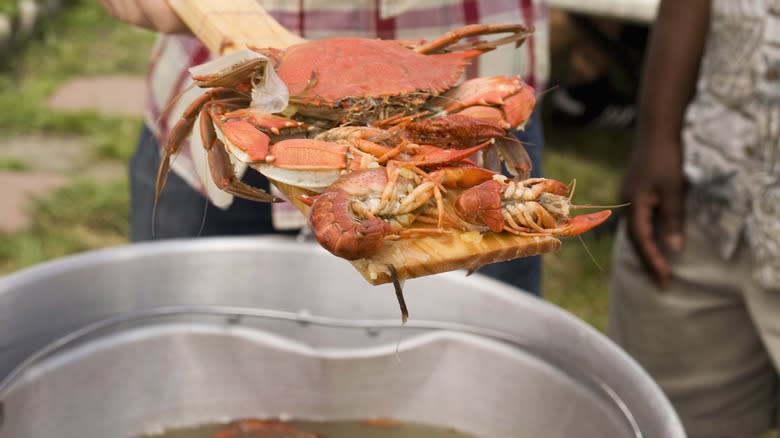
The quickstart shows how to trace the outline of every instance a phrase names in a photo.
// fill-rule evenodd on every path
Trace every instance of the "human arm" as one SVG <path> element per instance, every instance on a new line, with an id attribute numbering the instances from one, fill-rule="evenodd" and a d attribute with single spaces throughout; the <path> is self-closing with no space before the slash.
<path id="1" fill-rule="evenodd" d="M 126 23 L 165 33 L 189 33 L 188 27 L 170 7 L 166 0 L 100 0 L 100 4 L 114 17 Z"/>
<path id="2" fill-rule="evenodd" d="M 646 58 L 640 95 L 637 139 L 623 185 L 622 198 L 630 204 L 627 211 L 628 234 L 648 272 L 663 289 L 667 286 L 670 276 L 669 265 L 658 242 L 673 250 L 680 250 L 683 244 L 684 187 L 681 132 L 685 110 L 694 93 L 708 28 L 711 0 L 662 0 L 652 33 Z"/>

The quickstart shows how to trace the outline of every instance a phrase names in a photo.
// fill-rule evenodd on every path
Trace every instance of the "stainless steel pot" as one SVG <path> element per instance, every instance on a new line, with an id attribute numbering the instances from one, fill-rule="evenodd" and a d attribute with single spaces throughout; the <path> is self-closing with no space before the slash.
<path id="1" fill-rule="evenodd" d="M 91 252 L 34 267 L 0 280 L 0 399 L 3 409 L 0 437 L 87 437 L 131 436 L 160 429 L 249 416 L 288 416 L 313 419 L 355 419 L 380 416 L 447 426 L 486 437 L 685 437 L 677 417 L 658 387 L 634 361 L 597 331 L 559 308 L 484 277 L 456 272 L 408 281 L 404 287 L 411 318 L 403 327 L 392 286 L 370 287 L 350 265 L 311 244 L 276 238 L 225 238 L 156 242 Z"/>

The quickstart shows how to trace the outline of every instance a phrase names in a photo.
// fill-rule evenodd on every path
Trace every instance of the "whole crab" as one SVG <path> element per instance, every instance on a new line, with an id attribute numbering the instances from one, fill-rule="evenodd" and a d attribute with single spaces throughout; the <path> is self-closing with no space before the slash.
<path id="1" fill-rule="evenodd" d="M 210 89 L 189 107 L 169 135 L 158 172 L 155 203 L 160 196 L 172 160 L 200 116 L 200 134 L 207 152 L 211 177 L 219 188 L 233 195 L 257 201 L 274 202 L 280 200 L 259 189 L 245 184 L 234 174 L 230 154 L 265 173 L 278 169 L 293 169 L 297 172 L 335 169 L 314 155 L 280 153 L 285 147 L 298 148 L 295 139 L 306 139 L 339 126 L 372 126 L 394 130 L 400 141 L 398 149 L 416 141 L 425 141 L 441 147 L 471 147 L 491 137 L 510 171 L 523 178 L 530 172 L 530 161 L 523 147 L 506 129 L 524 125 L 535 104 L 534 91 L 518 77 L 499 76 L 461 81 L 466 65 L 474 58 L 503 44 L 520 44 L 533 32 L 520 24 L 466 25 L 430 42 L 419 42 L 354 38 L 333 38 L 293 45 L 283 50 L 269 48 L 252 50 L 268 58 L 289 92 L 289 105 L 275 114 L 259 113 L 251 109 L 253 88 L 264 80 L 266 59 L 248 59 L 219 72 L 193 76 L 197 86 Z M 463 38 L 506 33 L 508 37 L 458 44 Z M 269 153 L 269 147 L 278 142 L 277 153 Z M 446 117 L 458 112 L 456 119 Z"/>

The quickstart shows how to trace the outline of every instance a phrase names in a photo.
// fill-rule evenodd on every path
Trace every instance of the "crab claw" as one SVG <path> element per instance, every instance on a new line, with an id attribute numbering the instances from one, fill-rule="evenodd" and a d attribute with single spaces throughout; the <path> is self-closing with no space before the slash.
<path id="1" fill-rule="evenodd" d="M 509 135 L 500 138 L 496 138 L 496 148 L 508 171 L 513 176 L 518 180 L 523 180 L 530 177 L 532 169 L 532 161 L 524 145 L 513 135 Z"/>
<path id="2" fill-rule="evenodd" d="M 459 113 L 432 118 L 410 123 L 404 127 L 403 136 L 414 143 L 431 145 L 449 148 L 464 148 L 484 141 L 489 138 L 505 136 L 506 132 L 502 126 L 492 120 L 486 120 Z"/>
<path id="3" fill-rule="evenodd" d="M 350 155 L 346 144 L 334 143 L 311 139 L 289 139 L 272 144 L 264 162 L 251 164 L 254 168 L 267 177 L 275 181 L 318 192 L 323 190 L 330 185 L 346 170 L 353 170 L 367 165 L 370 160 L 365 156 Z"/>
<path id="4" fill-rule="evenodd" d="M 606 221 L 611 215 L 611 210 L 604 210 L 602 211 L 580 215 L 572 217 L 566 224 L 559 228 L 555 234 L 560 237 L 573 237 L 584 233 L 596 227 Z"/>
<path id="5" fill-rule="evenodd" d="M 416 164 L 421 166 L 443 164 L 454 163 L 460 161 L 466 160 L 473 155 L 494 143 L 491 139 L 469 148 L 463 149 L 446 149 L 428 145 L 419 145 L 419 151 L 412 156 L 411 161 Z"/>
<path id="6" fill-rule="evenodd" d="M 231 112 L 224 116 L 224 122 L 219 125 L 219 129 L 224 136 L 231 153 L 243 162 L 252 163 L 265 162 L 268 156 L 272 141 L 270 135 L 274 135 L 276 142 L 281 139 L 280 135 L 285 135 L 307 129 L 305 124 L 275 115 L 255 112 L 251 110 L 245 109 Z"/>
<path id="7" fill-rule="evenodd" d="M 532 113 L 536 104 L 535 90 L 530 86 L 526 85 L 520 89 L 517 93 L 507 98 L 503 103 L 502 107 L 507 123 L 511 126 L 520 129 L 524 128 Z"/>
<path id="8" fill-rule="evenodd" d="M 239 160 L 249 163 L 265 161 L 270 147 L 270 137 L 245 120 L 237 120 L 224 123 L 221 128 L 222 133 L 227 141 L 226 143 L 231 151 Z"/>
<path id="9" fill-rule="evenodd" d="M 453 88 L 434 100 L 433 106 L 441 106 L 447 113 L 461 113 L 487 121 L 490 121 L 505 129 L 512 128 L 523 128 L 530 116 L 536 103 L 535 90 L 518 76 L 492 76 L 470 79 Z"/>

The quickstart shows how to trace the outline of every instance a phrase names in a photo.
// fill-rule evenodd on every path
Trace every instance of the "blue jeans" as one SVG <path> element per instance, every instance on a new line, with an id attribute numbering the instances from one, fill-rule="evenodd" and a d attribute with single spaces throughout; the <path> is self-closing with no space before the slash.
<path id="1" fill-rule="evenodd" d="M 272 226 L 270 204 L 261 203 L 235 198 L 230 207 L 224 210 L 210 206 L 205 198 L 174 173 L 170 173 L 153 218 L 153 203 L 157 168 L 160 162 L 158 144 L 148 128 L 144 126 L 135 152 L 130 164 L 130 183 L 131 195 L 130 216 L 132 241 L 182 237 L 262 234 L 276 233 L 296 234 L 296 232 L 278 232 Z M 503 281 L 536 295 L 540 295 L 541 277 L 541 256 L 536 256 L 487 265 L 481 268 L 479 272 Z M 543 138 L 540 116 L 536 110 L 524 131 L 516 135 L 525 144 L 533 163 L 532 177 L 540 176 L 541 149 Z M 269 184 L 266 178 L 250 169 L 242 180 L 251 185 L 267 189 Z"/>
<path id="2" fill-rule="evenodd" d="M 542 256 L 533 256 L 486 265 L 479 269 L 479 272 L 525 290 L 533 295 L 541 296 Z M 542 149 L 544 137 L 541 116 L 541 107 L 537 105 L 524 131 L 515 133 L 525 146 L 531 159 L 533 167 L 531 177 L 542 177 L 541 169 Z"/>

